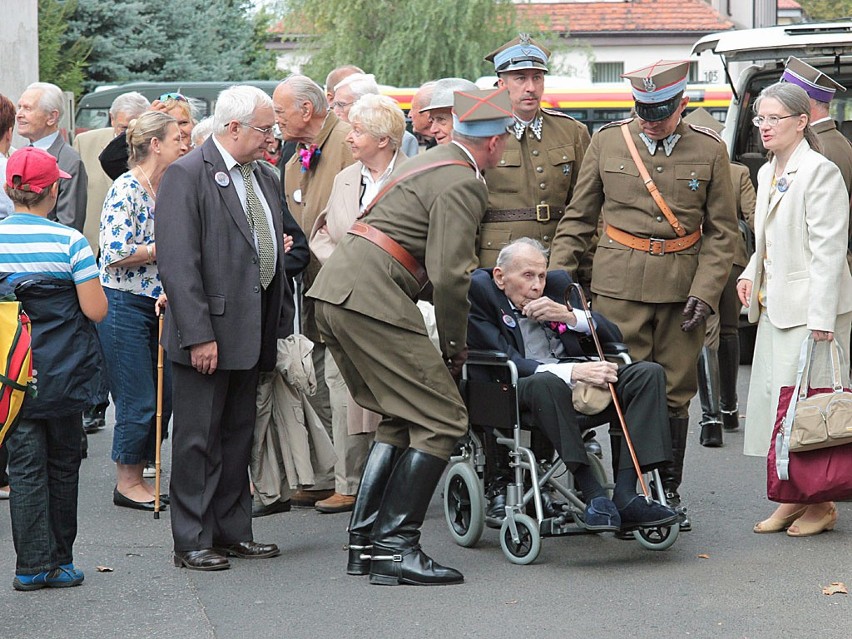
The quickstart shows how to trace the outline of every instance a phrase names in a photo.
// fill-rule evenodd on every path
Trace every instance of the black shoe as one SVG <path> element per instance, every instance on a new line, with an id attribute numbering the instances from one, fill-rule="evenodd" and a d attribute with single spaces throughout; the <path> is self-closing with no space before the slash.
<path id="1" fill-rule="evenodd" d="M 458 571 L 441 565 L 435 562 L 422 551 L 419 545 L 401 552 L 380 546 L 374 545 L 371 558 L 370 583 L 376 585 L 449 585 L 462 583 L 464 579 L 462 574 Z"/>
<path id="2" fill-rule="evenodd" d="M 142 502 L 135 501 L 125 496 L 115 487 L 114 489 L 113 500 L 114 505 L 127 508 L 152 512 L 155 510 L 155 505 L 154 500 Z M 160 511 L 166 510 L 167 502 L 161 497 Z"/>
<path id="3" fill-rule="evenodd" d="M 556 500 L 548 490 L 541 490 L 542 508 L 544 518 L 553 518 L 561 516 L 567 503 Z"/>
<path id="4" fill-rule="evenodd" d="M 722 424 L 717 421 L 709 421 L 701 424 L 700 439 L 700 444 L 705 447 L 715 448 L 723 446 Z"/>
<path id="5" fill-rule="evenodd" d="M 182 567 L 194 570 L 205 571 L 209 571 L 224 570 L 230 567 L 229 561 L 223 556 L 219 554 L 212 549 L 204 549 L 200 550 L 174 552 L 174 563 L 175 567 Z"/>
<path id="6" fill-rule="evenodd" d="M 346 573 L 355 576 L 362 576 L 370 573 L 371 557 L 373 546 L 369 543 L 369 539 L 358 535 L 349 534 L 349 542 L 346 548 L 349 554 Z"/>
<path id="7" fill-rule="evenodd" d="M 283 501 L 279 500 L 267 505 L 262 505 L 258 503 L 253 503 L 252 508 L 252 517 L 254 518 L 263 517 L 278 513 L 289 512 L 291 509 L 291 504 L 290 500 Z"/>
<path id="8" fill-rule="evenodd" d="M 738 430 L 739 426 L 739 415 L 737 410 L 731 411 L 733 412 L 722 410 L 723 429 L 727 432 L 732 432 Z"/>
<path id="9" fill-rule="evenodd" d="M 605 497 L 597 497 L 590 500 L 584 511 L 583 521 L 585 529 L 595 532 L 615 532 L 619 530 L 622 524 L 620 514 L 614 503 Z"/>
<path id="10" fill-rule="evenodd" d="M 669 525 L 678 522 L 680 517 L 676 511 L 655 501 L 647 502 L 645 497 L 637 495 L 625 506 L 618 510 L 621 517 L 621 530 L 629 530 L 638 528 Z"/>
<path id="11" fill-rule="evenodd" d="M 501 525 L 506 513 L 505 509 L 506 505 L 506 497 L 505 493 L 498 493 L 492 497 L 486 510 L 486 525 L 490 528 L 500 529 Z"/>
<path id="12" fill-rule="evenodd" d="M 225 556 L 233 556 L 245 559 L 250 559 L 271 558 L 279 555 L 280 551 L 277 545 L 273 544 L 263 544 L 252 541 L 242 542 L 222 545 L 214 543 L 214 550 L 219 553 Z"/>

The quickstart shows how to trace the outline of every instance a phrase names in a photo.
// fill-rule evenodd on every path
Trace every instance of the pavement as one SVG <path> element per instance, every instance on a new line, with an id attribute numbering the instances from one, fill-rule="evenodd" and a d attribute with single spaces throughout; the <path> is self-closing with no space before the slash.
<path id="1" fill-rule="evenodd" d="M 510 565 L 500 548 L 498 531 L 486 529 L 475 549 L 456 546 L 447 531 L 439 488 L 431 504 L 423 530 L 423 548 L 438 561 L 461 570 L 466 577 L 463 585 L 431 588 L 370 586 L 367 578 L 345 575 L 347 514 L 321 514 L 306 508 L 254 520 L 255 539 L 280 545 L 282 556 L 266 560 L 232 560 L 231 570 L 205 574 L 172 566 L 169 511 L 156 521 L 151 514 L 113 506 L 114 469 L 110 461 L 111 415 L 107 428 L 89 437 L 89 456 L 81 468 L 79 522 L 74 561 L 87 575 L 81 587 L 18 593 L 11 588 L 15 562 L 7 502 L 0 502 L 0 639 L 143 639 L 165 637 L 187 639 L 461 638 L 490 638 L 516 635 L 596 638 L 627 637 L 638 639 L 676 636 L 706 638 L 849 637 L 852 633 L 852 601 L 847 594 L 823 595 L 822 588 L 836 581 L 852 586 L 852 504 L 840 503 L 838 529 L 816 537 L 793 539 L 783 534 L 755 535 L 751 526 L 773 510 L 765 499 L 765 460 L 742 456 L 742 431 L 727 435 L 723 449 L 705 449 L 698 444 L 698 407 L 694 401 L 683 491 L 694 527 L 666 551 L 651 551 L 608 534 L 543 539 L 540 558 L 530 566 Z M 741 406 L 745 405 L 749 367 L 741 367 Z M 172 467 L 166 442 L 164 469 Z"/>

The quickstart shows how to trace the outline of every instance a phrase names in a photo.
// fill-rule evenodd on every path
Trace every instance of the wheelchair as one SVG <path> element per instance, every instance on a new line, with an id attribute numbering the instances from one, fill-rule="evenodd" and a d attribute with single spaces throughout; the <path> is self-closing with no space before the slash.
<path id="1" fill-rule="evenodd" d="M 460 390 L 468 409 L 470 425 L 468 434 L 462 439 L 451 457 L 443 491 L 444 513 L 451 536 L 458 545 L 471 548 L 477 544 L 487 523 L 493 527 L 500 526 L 500 544 L 505 557 L 514 564 L 525 565 L 534 562 L 540 553 L 542 538 L 595 533 L 586 529 L 582 517 L 585 506 L 581 495 L 574 488 L 572 475 L 558 456 L 551 460 L 538 460 L 530 447 L 523 444 L 529 433 L 522 425 L 517 398 L 518 371 L 506 354 L 494 351 L 471 351 L 463 370 Z M 486 428 L 493 429 L 498 444 L 508 448 L 513 477 L 507 488 L 506 515 L 502 520 L 487 518 L 484 487 L 485 455 L 481 433 Z M 668 525 L 633 529 L 632 537 L 646 549 L 661 551 L 671 547 L 679 535 L 679 522 Z M 619 451 L 622 435 L 614 405 L 594 416 L 577 415 L 581 428 L 587 437 L 597 427 L 609 424 L 613 451 Z M 561 495 L 566 501 L 559 516 L 545 517 L 542 495 L 543 490 Z M 602 461 L 596 455 L 588 454 L 590 467 L 600 483 L 610 494 L 615 485 L 609 481 Z M 644 479 L 659 503 L 667 504 L 658 472 L 644 473 Z M 606 344 L 603 349 L 607 358 L 627 364 L 631 361 L 623 344 Z M 476 370 L 487 373 L 485 382 L 476 374 Z M 529 509 L 535 511 L 535 517 L 526 514 Z"/>

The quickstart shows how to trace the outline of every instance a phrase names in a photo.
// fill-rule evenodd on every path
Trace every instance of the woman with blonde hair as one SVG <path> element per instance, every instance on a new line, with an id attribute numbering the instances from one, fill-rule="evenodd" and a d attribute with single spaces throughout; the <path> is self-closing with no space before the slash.
<path id="1" fill-rule="evenodd" d="M 187 151 L 187 144 L 174 117 L 160 111 L 149 111 L 131 122 L 127 131 L 130 170 L 116 179 L 104 203 L 100 229 L 100 274 L 109 302 L 108 317 L 97 327 L 106 360 L 110 391 L 115 407 L 115 423 L 111 458 L 116 464 L 117 479 L 113 499 L 114 505 L 143 510 L 154 510 L 154 488 L 142 479 L 146 461 L 154 460 L 158 331 L 155 303 L 162 290 L 156 262 L 156 244 L 154 240 L 155 205 L 160 180 L 167 167 Z M 164 384 L 163 419 L 167 425 L 170 414 L 169 382 Z"/>
<path id="2" fill-rule="evenodd" d="M 849 211 L 849 201 L 839 168 L 820 154 L 819 142 L 810 126 L 810 101 L 804 90 L 791 83 L 779 82 L 764 89 L 756 100 L 754 121 L 770 161 L 759 170 L 755 219 L 756 249 L 737 283 L 738 298 L 748 310 L 749 321 L 759 323 L 746 413 L 744 454 L 764 457 L 769 449 L 781 387 L 795 385 L 801 344 L 810 334 L 816 342 L 836 340 L 847 364 L 849 360 L 849 338 L 852 325 L 852 276 L 846 263 Z M 834 502 L 810 504 L 780 504 L 769 518 L 754 525 L 754 533 L 786 532 L 791 536 L 809 536 L 833 529 L 838 515 Z"/>

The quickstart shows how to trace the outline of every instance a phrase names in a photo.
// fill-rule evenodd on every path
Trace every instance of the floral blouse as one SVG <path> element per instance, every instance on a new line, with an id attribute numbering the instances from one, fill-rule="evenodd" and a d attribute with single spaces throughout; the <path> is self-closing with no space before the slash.
<path id="1" fill-rule="evenodd" d="M 154 242 L 154 200 L 131 173 L 127 172 L 116 179 L 107 195 L 102 209 L 99 238 L 101 283 L 106 287 L 129 292 L 143 296 L 156 298 L 163 292 L 156 264 L 144 264 L 128 267 L 112 266 L 113 263 L 132 255 L 139 251 L 146 251 L 145 246 Z"/>

